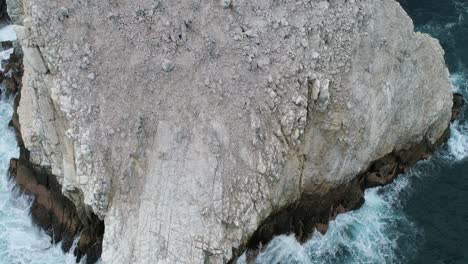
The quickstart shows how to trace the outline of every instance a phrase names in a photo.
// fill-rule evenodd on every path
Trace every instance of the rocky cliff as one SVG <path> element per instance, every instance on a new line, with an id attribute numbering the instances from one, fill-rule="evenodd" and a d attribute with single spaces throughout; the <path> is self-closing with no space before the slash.
<path id="1" fill-rule="evenodd" d="M 120 0 L 102 1 L 76 0 L 7 0 L 10 16 L 17 25 L 16 31 L 24 53 L 24 72 L 22 94 L 18 111 L 21 133 L 32 163 L 42 166 L 55 176 L 64 193 L 76 206 L 79 215 L 96 215 L 106 222 L 102 257 L 105 263 L 222 263 L 234 259 L 241 251 L 288 229 L 306 237 L 322 219 L 303 224 L 300 214 L 292 222 L 288 217 L 303 206 L 322 212 L 332 206 L 349 203 L 348 208 L 358 206 L 362 190 L 351 187 L 360 185 L 364 171 L 396 170 L 401 158 L 422 146 L 432 146 L 444 134 L 451 117 L 452 96 L 448 72 L 443 59 L 443 51 L 437 41 L 426 35 L 414 32 L 412 21 L 394 0 L 250 1 L 241 0 L 201 1 Z M 392 157 L 391 167 L 374 163 Z M 268 225 L 273 222 L 283 223 L 281 231 Z M 379 182 L 378 173 L 366 178 Z M 286 221 L 276 221 L 285 213 Z"/>

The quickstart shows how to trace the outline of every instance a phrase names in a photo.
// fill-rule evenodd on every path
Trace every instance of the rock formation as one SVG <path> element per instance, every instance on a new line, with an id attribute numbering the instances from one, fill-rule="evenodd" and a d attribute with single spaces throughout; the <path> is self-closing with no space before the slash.
<path id="1" fill-rule="evenodd" d="M 381 171 L 390 172 L 395 166 L 375 165 L 377 161 L 389 159 L 391 164 L 399 164 L 400 153 L 411 153 L 418 146 L 433 146 L 445 132 L 451 118 L 452 97 L 448 71 L 445 66 L 442 49 L 437 41 L 424 34 L 414 32 L 413 23 L 396 1 L 390 0 L 355 0 L 253 1 L 237 0 L 203 1 L 118 0 L 106 1 L 72 0 L 7 0 L 10 16 L 17 25 L 16 31 L 24 53 L 24 72 L 22 93 L 18 111 L 24 143 L 30 154 L 30 161 L 55 175 L 64 195 L 72 201 L 81 217 L 96 215 L 106 222 L 102 257 L 105 263 L 221 263 L 233 260 L 244 250 L 280 232 L 289 231 L 309 233 L 322 218 L 301 227 L 300 216 L 291 223 L 291 207 L 298 213 L 307 208 L 318 214 L 328 213 L 333 204 L 331 215 L 359 205 L 362 198 L 361 184 L 363 180 L 375 181 Z M 264 227 L 270 223 L 281 223 L 280 215 L 285 215 L 290 228 L 278 230 Z"/>
<path id="2" fill-rule="evenodd" d="M 20 149 L 20 154 L 19 159 L 12 159 L 10 162 L 10 174 L 14 179 L 20 188 L 25 194 L 35 196 L 30 209 L 33 220 L 51 236 L 52 241 L 58 242 L 61 241 L 63 251 L 69 251 L 75 239 L 79 237 L 78 245 L 75 249 L 75 255 L 79 261 L 86 254 L 87 263 L 94 263 L 100 258 L 102 246 L 102 241 L 104 230 L 104 224 L 95 214 L 85 215 L 80 215 L 75 206 L 71 201 L 62 194 L 61 186 L 54 175 L 51 175 L 47 168 L 43 168 L 34 164 L 29 161 L 29 152 L 25 147 L 22 138 L 20 125 L 17 110 L 21 96 L 23 69 L 22 56 L 20 56 L 17 49 L 6 62 L 2 62 L 2 70 L 0 70 L 0 75 L 2 83 L 6 87 L 5 92 L 11 96 L 15 96 L 14 105 L 15 111 L 9 125 L 15 129 L 18 145 Z M 3 42 L 3 47 L 11 48 L 11 43 Z"/>

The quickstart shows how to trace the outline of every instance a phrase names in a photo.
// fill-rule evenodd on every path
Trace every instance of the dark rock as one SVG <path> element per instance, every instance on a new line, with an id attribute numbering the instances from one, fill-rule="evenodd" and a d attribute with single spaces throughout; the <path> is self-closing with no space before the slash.
<path id="1" fill-rule="evenodd" d="M 14 79 L 10 77 L 5 77 L 3 81 L 9 93 L 14 94 L 18 92 L 18 89 L 17 84 L 16 84 Z"/>
<path id="2" fill-rule="evenodd" d="M 328 224 L 318 223 L 316 226 L 316 230 L 322 234 L 325 234 L 328 230 L 329 225 Z"/>
<path id="3" fill-rule="evenodd" d="M 2 42 L 1 43 L 1 47 L 4 49 L 2 50 L 6 50 L 12 48 L 13 48 L 13 42 L 9 41 L 4 41 Z"/>
<path id="4" fill-rule="evenodd" d="M 4 21 L 10 21 L 10 19 L 7 12 L 7 7 L 6 0 L 0 0 L 0 19 Z"/>
<path id="5" fill-rule="evenodd" d="M 452 115 L 451 122 L 455 121 L 458 117 L 464 105 L 464 98 L 462 94 L 458 93 L 454 93 L 453 96 L 453 100 Z"/>

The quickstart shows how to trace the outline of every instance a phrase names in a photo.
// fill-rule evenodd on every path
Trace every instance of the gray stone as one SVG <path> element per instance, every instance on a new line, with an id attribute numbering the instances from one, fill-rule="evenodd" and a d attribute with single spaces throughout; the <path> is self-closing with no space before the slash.
<path id="1" fill-rule="evenodd" d="M 87 77 L 87 78 L 91 80 L 95 80 L 95 76 L 96 77 L 94 72 L 92 72 L 88 74 Z"/>
<path id="2" fill-rule="evenodd" d="M 175 68 L 175 64 L 171 61 L 166 59 L 164 60 L 163 61 L 161 65 L 163 70 L 167 72 L 169 72 L 171 71 Z"/>
<path id="3" fill-rule="evenodd" d="M 309 83 L 309 84 L 311 91 L 311 99 L 315 101 L 318 99 L 320 91 L 320 80 L 318 79 L 314 79 L 312 83 Z"/>
<path id="4" fill-rule="evenodd" d="M 229 8 L 231 6 L 232 2 L 232 0 L 220 0 L 221 6 L 224 8 Z"/>
<path id="5" fill-rule="evenodd" d="M 320 92 L 318 98 L 318 103 L 317 107 L 320 112 L 324 112 L 327 107 L 329 103 L 330 97 L 329 89 L 329 85 L 330 81 L 327 79 L 325 79 L 321 87 Z"/>

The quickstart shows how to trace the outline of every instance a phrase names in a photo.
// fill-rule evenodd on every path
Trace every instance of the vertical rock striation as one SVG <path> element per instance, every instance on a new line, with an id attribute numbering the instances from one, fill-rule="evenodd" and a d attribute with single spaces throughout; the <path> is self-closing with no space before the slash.
<path id="1" fill-rule="evenodd" d="M 361 201 L 359 182 L 377 180 L 364 172 L 389 171 L 389 167 L 375 163 L 392 153 L 411 153 L 419 145 L 432 146 L 441 138 L 451 119 L 452 96 L 448 72 L 439 43 L 425 34 L 415 33 L 412 22 L 397 2 L 392 0 L 268 1 L 163 1 L 147 0 L 129 1 L 47 0 L 23 1 L 21 7 L 15 0 L 8 0 L 10 15 L 17 24 L 16 30 L 23 49 L 25 63 L 21 101 L 18 111 L 22 135 L 32 163 L 50 169 L 65 196 L 71 200 L 80 215 L 97 215 L 106 224 L 102 257 L 105 263 L 222 263 L 235 258 L 238 252 L 272 235 L 258 235 L 260 229 L 269 219 L 301 204 L 320 214 L 334 204 L 336 213 L 344 210 L 338 204 L 348 201 L 355 207 Z M 296 220 L 288 231 L 309 232 L 321 218 L 305 228 L 295 228 L 301 222 Z M 390 164 L 399 164 L 398 154 Z"/>

